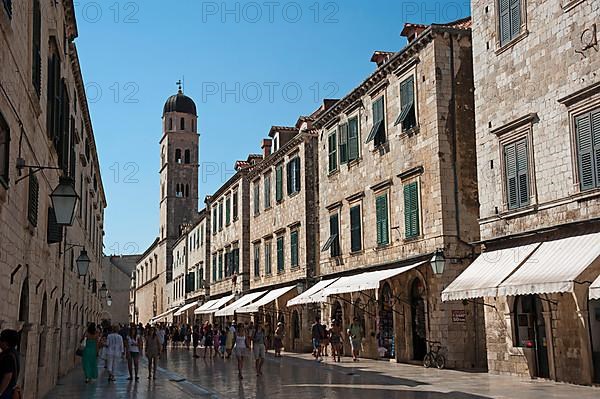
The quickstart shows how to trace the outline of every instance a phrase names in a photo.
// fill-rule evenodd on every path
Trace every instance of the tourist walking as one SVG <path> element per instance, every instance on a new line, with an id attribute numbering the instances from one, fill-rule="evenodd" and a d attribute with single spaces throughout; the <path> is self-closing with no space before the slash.
<path id="1" fill-rule="evenodd" d="M 135 373 L 135 380 L 139 380 L 138 374 L 139 370 L 139 359 L 143 344 L 142 338 L 137 333 L 137 328 L 131 328 L 129 334 L 126 338 L 125 343 L 127 351 L 127 355 L 129 376 L 128 380 L 132 380 L 134 377 L 133 370 Z"/>
<path id="2" fill-rule="evenodd" d="M 209 353 L 209 358 L 211 358 L 213 354 L 212 352 L 213 350 L 214 345 L 213 338 L 213 332 L 212 325 L 208 324 L 206 327 L 204 339 L 205 341 L 203 358 L 206 358 L 207 352 Z"/>
<path id="3" fill-rule="evenodd" d="M 332 356 L 335 363 L 336 359 L 337 354 L 337 362 L 340 362 L 340 358 L 342 346 L 341 326 L 338 321 L 334 319 L 332 322 L 332 326 L 330 330 L 330 340 Z"/>
<path id="4" fill-rule="evenodd" d="M 312 341 L 313 345 L 313 355 L 317 361 L 322 361 L 322 354 L 321 341 L 323 334 L 322 330 L 323 328 L 320 323 L 320 319 L 317 317 L 311 328 Z"/>
<path id="5" fill-rule="evenodd" d="M 98 332 L 95 323 L 90 323 L 83 338 L 80 343 L 83 349 L 82 358 L 82 365 L 85 377 L 85 382 L 87 383 L 98 378 L 98 373 L 97 360 L 99 348 L 98 339 Z"/>
<path id="6" fill-rule="evenodd" d="M 228 321 L 227 325 L 226 334 L 226 342 L 225 347 L 226 353 L 226 357 L 228 360 L 231 356 L 234 344 L 235 336 L 235 328 Z"/>
<path id="7" fill-rule="evenodd" d="M 235 343 L 234 352 L 237 359 L 238 365 L 238 373 L 239 379 L 243 379 L 242 371 L 243 369 L 245 357 L 247 356 L 247 349 L 249 346 L 249 339 L 246 335 L 246 331 L 244 325 L 240 324 L 237 329 L 235 335 Z"/>
<path id="8" fill-rule="evenodd" d="M 285 331 L 283 322 L 278 322 L 277 327 L 274 334 L 274 343 L 275 357 L 281 357 L 281 351 L 283 347 L 283 339 L 285 335 Z"/>
<path id="9" fill-rule="evenodd" d="M 163 324 L 160 324 L 157 329 L 157 335 L 159 339 L 161 346 L 166 353 L 166 332 L 165 328 Z"/>
<path id="10" fill-rule="evenodd" d="M 351 343 L 353 360 L 355 362 L 359 361 L 360 350 L 362 341 L 364 335 L 362 327 L 357 317 L 354 317 L 352 323 L 348 329 L 347 332 Z"/>
<path id="11" fill-rule="evenodd" d="M 106 349 L 107 369 L 109 374 L 108 381 L 115 381 L 115 371 L 117 362 L 120 357 L 124 357 L 125 353 L 123 340 L 121 336 L 118 332 L 118 327 L 113 325 L 112 332 L 107 336 L 106 345 Z"/>
<path id="12" fill-rule="evenodd" d="M 200 328 L 198 324 L 196 323 L 193 328 L 192 333 L 193 356 L 195 358 L 200 358 L 197 354 L 197 348 L 199 344 L 200 338 Z"/>
<path id="13" fill-rule="evenodd" d="M 145 346 L 146 356 L 148 360 L 148 368 L 149 370 L 148 379 L 156 379 L 156 373 L 157 361 L 162 351 L 162 347 L 159 340 L 154 327 L 151 327 L 146 337 L 146 341 Z"/>
<path id="14" fill-rule="evenodd" d="M 260 321 L 257 321 L 252 338 L 253 348 L 255 360 L 255 365 L 257 376 L 262 376 L 262 368 L 264 363 L 266 352 L 265 340 L 266 332 L 262 326 Z"/>
<path id="15" fill-rule="evenodd" d="M 7 329 L 0 332 L 0 348 L 2 351 L 0 354 L 0 399 L 11 399 L 14 397 L 20 397 L 20 389 L 17 385 L 20 367 L 19 360 L 19 355 L 16 350 L 16 348 L 19 342 L 19 333 L 15 330 Z"/>
<path id="16" fill-rule="evenodd" d="M 324 357 L 328 357 L 328 347 L 330 342 L 329 339 L 329 330 L 326 323 L 323 323 L 322 326 L 323 332 L 323 336 L 321 340 L 321 342 L 322 352 Z"/>

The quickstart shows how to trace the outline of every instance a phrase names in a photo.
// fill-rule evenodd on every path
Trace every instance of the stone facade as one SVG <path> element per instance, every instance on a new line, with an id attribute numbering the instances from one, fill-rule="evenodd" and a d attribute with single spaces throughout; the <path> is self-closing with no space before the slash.
<path id="1" fill-rule="evenodd" d="M 600 78 L 597 73 L 600 63 L 597 42 L 599 38 L 596 25 L 600 12 L 597 2 L 580 0 L 553 2 L 520 1 L 513 34 L 501 41 L 498 3 L 490 0 L 477 0 L 472 3 L 474 70 L 481 236 L 487 250 L 516 247 L 529 242 L 537 242 L 599 231 L 597 220 L 600 210 L 600 185 L 596 180 L 590 184 L 580 177 L 583 173 L 578 140 L 578 120 L 586 113 L 600 109 Z M 573 293 L 535 295 L 538 311 L 536 329 L 543 339 L 534 339 L 542 349 L 537 353 L 538 361 L 528 361 L 532 350 L 517 342 L 516 331 L 519 321 L 515 316 L 516 302 L 527 297 L 486 298 L 486 323 L 489 371 L 497 373 L 547 377 L 562 381 L 587 384 L 592 383 L 595 357 L 596 381 L 600 370 L 600 336 L 590 337 L 590 324 L 598 323 L 587 311 L 598 301 L 587 301 L 587 287 L 585 283 Z M 508 145 L 524 142 L 525 170 L 518 203 L 510 198 L 509 175 L 504 161 Z"/>
<path id="2" fill-rule="evenodd" d="M 0 329 L 12 328 L 21 331 L 20 357 L 21 369 L 19 378 L 25 398 L 43 397 L 60 377 L 76 366 L 74 352 L 88 322 L 99 322 L 107 305 L 98 295 L 97 282 L 102 279 L 102 246 L 106 200 L 103 189 L 98 158 L 76 46 L 77 29 L 72 1 L 53 2 L 31 1 L 27 2 L 12 2 L 12 9 L 0 7 L 0 170 L 0 290 L 4 294 L 0 308 Z M 60 176 L 69 176 L 80 199 L 76 206 L 73 225 L 62 228 L 61 235 L 52 220 L 50 193 L 58 186 Z M 84 247 L 92 261 L 86 276 L 79 279 L 75 261 Z M 17 169 L 18 157 L 33 168 Z M 61 170 L 46 169 L 35 171 L 36 166 L 57 167 Z"/>
<path id="3" fill-rule="evenodd" d="M 134 278 L 134 288 L 132 320 L 137 323 L 147 323 L 154 317 L 163 313 L 168 310 L 168 296 L 170 292 L 165 285 L 167 273 L 166 264 L 166 241 L 160 242 L 158 238 L 154 242 L 139 259 L 136 266 L 136 270 Z"/>
<path id="4" fill-rule="evenodd" d="M 419 267 L 385 282 L 377 292 L 362 292 L 331 297 L 322 309 L 322 320 L 340 319 L 344 329 L 349 326 L 354 315 L 363 321 L 366 337 L 363 348 L 367 356 L 378 357 L 378 348 L 383 347 L 398 361 L 421 360 L 427 347 L 425 340 L 439 341 L 446 348 L 447 366 L 464 368 L 483 367 L 485 363 L 485 338 L 481 304 L 441 304 L 440 293 L 471 261 L 474 251 L 468 243 L 479 239 L 477 220 L 478 209 L 475 158 L 471 40 L 468 19 L 453 24 L 425 26 L 406 24 L 404 32 L 410 43 L 398 53 L 388 53 L 368 79 L 315 121 L 314 126 L 319 129 L 319 177 L 320 247 L 326 251 L 321 251 L 318 274 L 324 278 L 426 262 Z M 342 134 L 351 122 L 356 124 L 358 133 L 356 155 L 346 162 L 342 160 L 344 150 L 339 144 L 345 141 Z M 394 123 L 402 113 L 401 92 L 412 81 L 414 124 Z M 428 260 L 440 249 L 447 260 L 442 276 L 434 275 Z M 371 135 L 377 120 L 374 113 L 382 95 L 384 136 Z M 418 216 L 409 219 L 407 202 Z M 351 209 L 359 215 L 351 227 Z"/>

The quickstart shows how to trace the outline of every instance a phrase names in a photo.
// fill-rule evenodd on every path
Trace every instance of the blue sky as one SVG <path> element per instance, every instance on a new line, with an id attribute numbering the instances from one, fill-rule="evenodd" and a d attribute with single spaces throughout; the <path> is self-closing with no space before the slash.
<path id="1" fill-rule="evenodd" d="M 159 146 L 162 108 L 167 97 L 176 92 L 176 81 L 185 76 L 185 92 L 196 101 L 199 116 L 200 148 L 200 199 L 216 189 L 231 175 L 235 159 L 245 159 L 248 153 L 260 152 L 260 141 L 273 125 L 293 125 L 299 115 L 309 114 L 319 106 L 322 98 L 340 98 L 361 82 L 375 67 L 369 60 L 374 50 L 398 51 L 406 43 L 399 34 L 405 21 L 425 23 L 445 22 L 469 15 L 469 2 L 365 0 L 323 1 L 226 1 L 177 0 L 97 1 L 75 0 L 79 34 L 77 41 L 107 196 L 105 254 L 143 252 L 158 234 L 159 188 Z M 218 173 L 205 173 L 216 168 Z"/>

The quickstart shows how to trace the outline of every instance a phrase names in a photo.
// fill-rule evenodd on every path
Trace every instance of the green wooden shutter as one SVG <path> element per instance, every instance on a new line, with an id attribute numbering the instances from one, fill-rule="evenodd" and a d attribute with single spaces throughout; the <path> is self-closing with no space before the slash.
<path id="1" fill-rule="evenodd" d="M 276 168 L 276 201 L 278 202 L 282 200 L 283 198 L 283 175 L 283 166 L 279 164 Z"/>
<path id="2" fill-rule="evenodd" d="M 231 202 L 230 198 L 227 198 L 225 204 L 225 213 L 226 225 L 229 225 L 231 221 Z"/>
<path id="3" fill-rule="evenodd" d="M 509 209 L 513 209 L 518 207 L 519 205 L 518 187 L 517 180 L 517 171 L 516 148 L 516 144 L 512 143 L 504 147 L 505 159 L 506 178 L 507 190 L 507 200 Z"/>
<path id="4" fill-rule="evenodd" d="M 300 157 L 296 157 L 293 162 L 294 166 L 294 175 L 295 179 L 294 180 L 295 186 L 294 188 L 295 192 L 299 192 L 301 189 L 301 180 Z"/>
<path id="5" fill-rule="evenodd" d="M 39 197 L 39 185 L 38 180 L 36 176 L 30 173 L 29 180 L 28 205 L 28 219 L 30 223 L 33 227 L 37 226 L 38 219 Z"/>
<path id="6" fill-rule="evenodd" d="M 510 33 L 511 39 L 515 37 L 520 33 L 521 23 L 521 0 L 510 0 Z"/>
<path id="7" fill-rule="evenodd" d="M 600 110 L 592 112 L 591 116 L 592 132 L 593 141 L 594 149 L 594 157 L 596 177 L 596 187 L 600 187 Z"/>
<path id="8" fill-rule="evenodd" d="M 357 159 L 359 156 L 359 134 L 358 117 L 353 117 L 355 118 L 350 119 L 348 125 L 348 160 L 351 161 Z"/>
<path id="9" fill-rule="evenodd" d="M 499 4 L 500 8 L 499 13 L 499 21 L 500 41 L 501 45 L 506 44 L 511 38 L 511 29 L 510 6 L 511 0 L 499 0 Z"/>
<path id="10" fill-rule="evenodd" d="M 340 255 L 340 245 L 339 222 L 339 218 L 338 213 L 330 214 L 330 238 L 332 238 L 330 249 L 330 254 L 333 258 Z"/>
<path id="11" fill-rule="evenodd" d="M 291 267 L 295 267 L 298 266 L 298 232 L 296 231 L 292 231 L 290 237 L 290 245 L 291 263 Z"/>
<path id="12" fill-rule="evenodd" d="M 529 204 L 529 194 L 528 157 L 528 150 L 527 139 L 517 142 L 515 146 L 516 148 L 517 172 L 518 191 L 519 199 L 519 206 L 524 206 Z"/>
<path id="13" fill-rule="evenodd" d="M 388 220 L 388 203 L 387 194 L 376 197 L 376 208 L 377 242 L 378 246 L 386 245 L 389 243 Z"/>
<path id="14" fill-rule="evenodd" d="M 288 162 L 286 165 L 286 180 L 287 194 L 289 195 L 293 192 L 292 189 L 292 170 L 291 162 Z"/>
<path id="15" fill-rule="evenodd" d="M 328 140 L 329 168 L 329 172 L 335 171 L 337 168 L 337 146 L 336 133 L 334 132 L 329 135 Z"/>
<path id="16" fill-rule="evenodd" d="M 419 236 L 420 232 L 420 224 L 418 190 L 418 183 L 416 182 L 404 185 L 404 196 L 405 230 L 405 238 L 411 238 Z"/>
<path id="17" fill-rule="evenodd" d="M 350 211 L 351 238 L 351 251 L 354 252 L 360 251 L 362 248 L 362 243 L 361 220 L 361 215 L 360 204 L 351 208 Z"/>
<path id="18" fill-rule="evenodd" d="M 277 240 L 277 268 L 278 272 L 280 272 L 284 271 L 284 241 L 283 237 L 279 237 Z"/>
<path id="19" fill-rule="evenodd" d="M 578 152 L 579 174 L 581 190 L 587 190 L 593 188 L 597 179 L 596 172 L 594 165 L 594 159 L 593 152 L 594 146 L 590 114 L 589 113 L 576 118 L 576 135 Z"/>
<path id="20" fill-rule="evenodd" d="M 63 236 L 63 231 L 62 226 L 57 224 L 56 217 L 54 210 L 51 206 L 48 210 L 48 216 L 47 221 L 48 219 L 47 232 L 47 243 L 50 244 L 58 243 L 62 242 Z"/>
<path id="21" fill-rule="evenodd" d="M 254 276 L 256 277 L 260 276 L 260 246 L 259 244 L 255 244 L 254 249 Z"/>
<path id="22" fill-rule="evenodd" d="M 217 281 L 217 260 L 215 255 L 213 255 L 212 260 L 212 278 L 213 282 Z"/>
<path id="23" fill-rule="evenodd" d="M 340 164 L 344 164 L 348 162 L 348 124 L 343 124 L 338 127 L 339 140 Z"/>

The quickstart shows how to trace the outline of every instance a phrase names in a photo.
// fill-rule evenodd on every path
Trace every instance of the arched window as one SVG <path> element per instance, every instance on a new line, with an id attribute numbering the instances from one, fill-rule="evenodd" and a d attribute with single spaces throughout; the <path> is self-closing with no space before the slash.
<path id="1" fill-rule="evenodd" d="M 171 131 L 173 127 L 172 118 L 168 118 L 168 130 Z"/>
<path id="2" fill-rule="evenodd" d="M 191 124 L 192 130 L 191 128 L 192 132 L 195 132 L 195 122 L 192 118 Z"/>
<path id="3" fill-rule="evenodd" d="M 19 311 L 19 321 L 28 322 L 29 318 L 29 294 L 28 279 L 26 278 L 23 282 L 20 296 Z"/>
<path id="4" fill-rule="evenodd" d="M 185 164 L 190 164 L 191 160 L 190 151 L 188 148 L 187 150 L 185 150 L 184 160 Z"/>
<path id="5" fill-rule="evenodd" d="M 176 163 L 182 163 L 182 154 L 181 149 L 176 149 L 175 152 L 175 157 Z"/>
<path id="6" fill-rule="evenodd" d="M 185 119 L 182 117 L 180 120 L 180 130 L 185 130 Z"/>

